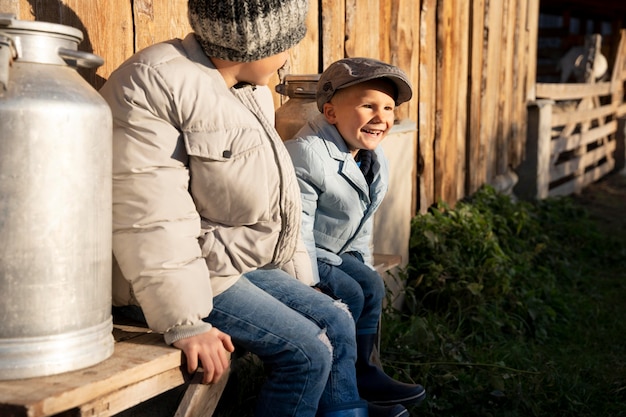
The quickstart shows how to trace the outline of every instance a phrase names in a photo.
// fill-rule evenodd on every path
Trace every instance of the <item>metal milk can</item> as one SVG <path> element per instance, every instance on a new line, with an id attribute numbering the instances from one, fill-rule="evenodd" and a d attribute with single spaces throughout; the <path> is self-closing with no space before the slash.
<path id="1" fill-rule="evenodd" d="M 285 140 L 291 139 L 305 123 L 320 114 L 316 104 L 316 89 L 320 74 L 290 75 L 285 76 L 282 82 L 276 86 L 276 91 L 281 94 L 290 97 L 275 113 L 275 122 L 276 128 L 281 138 Z"/>
<path id="2" fill-rule="evenodd" d="M 0 14 L 0 380 L 19 379 L 53 374 L 80 369 L 103 361 L 113 353 L 111 309 L 111 231 L 112 227 L 111 156 L 112 117 L 107 102 L 75 71 L 78 66 L 95 67 L 103 64 L 101 57 L 76 50 L 83 37 L 81 30 L 58 24 L 17 20 L 13 14 Z"/>

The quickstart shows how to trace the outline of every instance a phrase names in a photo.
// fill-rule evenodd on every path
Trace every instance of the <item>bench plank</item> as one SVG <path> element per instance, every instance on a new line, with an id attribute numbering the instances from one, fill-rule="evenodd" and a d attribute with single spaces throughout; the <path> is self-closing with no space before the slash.
<path id="1" fill-rule="evenodd" d="M 113 333 L 116 340 L 113 356 L 100 363 L 84 369 L 51 376 L 9 381 L 0 381 L 0 415 L 32 417 L 44 417 L 82 406 L 151 378 L 170 372 L 162 377 L 166 381 L 165 386 L 180 385 L 188 378 L 180 367 L 183 362 L 183 355 L 181 351 L 163 343 L 162 335 L 143 331 L 126 331 L 115 326 Z"/>
<path id="2" fill-rule="evenodd" d="M 204 385 L 200 383 L 202 379 L 202 372 L 198 372 L 194 377 L 179 405 L 174 417 L 185 417 L 202 416 L 207 417 L 212 415 L 216 408 L 220 399 L 221 395 L 225 388 L 228 380 L 230 369 L 223 375 L 218 382 L 212 385 Z"/>
<path id="3" fill-rule="evenodd" d="M 108 417 L 117 414 L 167 391 L 185 383 L 185 382 L 179 369 L 172 369 L 121 389 L 99 398 L 94 401 L 84 404 L 79 407 L 79 416 L 91 416 Z"/>
<path id="4" fill-rule="evenodd" d="M 374 260 L 373 265 L 376 270 L 380 274 L 382 274 L 401 264 L 402 259 L 401 255 L 395 254 L 386 254 L 374 253 L 373 256 Z"/>

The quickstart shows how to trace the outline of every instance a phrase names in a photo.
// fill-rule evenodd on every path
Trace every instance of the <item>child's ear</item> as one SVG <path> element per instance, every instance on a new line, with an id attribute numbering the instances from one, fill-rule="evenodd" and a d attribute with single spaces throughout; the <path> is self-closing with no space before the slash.
<path id="1" fill-rule="evenodd" d="M 335 124 L 337 119 L 334 107 L 330 102 L 328 102 L 324 104 L 323 109 L 323 113 L 327 121 L 331 124 Z"/>

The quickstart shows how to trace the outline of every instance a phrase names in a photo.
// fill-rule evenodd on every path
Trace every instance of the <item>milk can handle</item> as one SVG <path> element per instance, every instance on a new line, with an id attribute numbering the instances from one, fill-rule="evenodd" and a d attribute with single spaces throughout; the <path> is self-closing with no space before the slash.
<path id="1" fill-rule="evenodd" d="M 12 39 L 4 36 L 0 35 L 0 92 L 1 92 L 7 89 L 9 74 L 10 67 L 11 63 L 16 56 L 16 51 Z"/>
<path id="2" fill-rule="evenodd" d="M 66 59 L 75 60 L 77 66 L 85 68 L 96 68 L 104 64 L 104 59 L 97 55 L 91 53 L 75 50 L 63 48 L 58 48 L 58 54 L 59 56 Z"/>

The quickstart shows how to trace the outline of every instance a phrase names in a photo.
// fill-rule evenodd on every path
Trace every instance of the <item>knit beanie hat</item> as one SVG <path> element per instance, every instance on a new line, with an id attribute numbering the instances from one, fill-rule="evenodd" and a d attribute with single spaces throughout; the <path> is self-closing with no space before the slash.
<path id="1" fill-rule="evenodd" d="M 197 39 L 207 56 L 238 62 L 247 62 L 259 60 L 287 50 L 297 44 L 304 36 L 306 32 L 305 21 L 308 9 L 308 0 L 188 0 L 189 21 Z"/>

